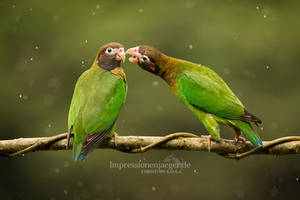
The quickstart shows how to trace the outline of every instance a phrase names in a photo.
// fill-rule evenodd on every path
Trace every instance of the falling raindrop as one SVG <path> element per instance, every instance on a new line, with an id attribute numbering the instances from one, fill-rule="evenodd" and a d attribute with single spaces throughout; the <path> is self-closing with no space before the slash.
<path id="1" fill-rule="evenodd" d="M 139 13 L 143 13 L 145 11 L 141 8 L 139 9 L 138 10 Z"/>
<path id="2" fill-rule="evenodd" d="M 230 74 L 230 69 L 228 68 L 224 68 L 224 74 L 226 75 Z"/>
<path id="3" fill-rule="evenodd" d="M 88 43 L 88 40 L 85 40 L 85 43 Z"/>
<path id="4" fill-rule="evenodd" d="M 268 65 L 267 64 L 266 69 L 270 69 L 270 66 Z"/>
<path id="5" fill-rule="evenodd" d="M 100 9 L 100 4 L 97 4 L 96 7 L 96 9 Z"/>
<path id="6" fill-rule="evenodd" d="M 267 18 L 267 15 L 262 16 L 265 18 Z"/>
<path id="7" fill-rule="evenodd" d="M 263 132 L 264 128 L 263 127 L 260 128 Z"/>
<path id="8" fill-rule="evenodd" d="M 48 124 L 48 128 L 51 128 L 53 126 L 50 124 Z"/>
<path id="9" fill-rule="evenodd" d="M 164 109 L 163 108 L 161 105 L 158 105 L 156 108 L 157 111 L 160 112 Z"/>
<path id="10" fill-rule="evenodd" d="M 22 98 L 24 96 L 21 94 L 19 94 L 19 98 Z"/>
<path id="11" fill-rule="evenodd" d="M 20 16 L 16 16 L 16 22 L 19 22 L 21 18 Z"/>
<path id="12" fill-rule="evenodd" d="M 37 50 L 40 48 L 36 45 L 34 48 Z"/>
<path id="13" fill-rule="evenodd" d="M 55 173 L 59 173 L 60 171 L 60 169 L 59 168 L 55 168 L 54 171 Z"/>
<path id="14" fill-rule="evenodd" d="M 93 10 L 92 15 L 96 15 L 96 11 L 95 13 Z"/>
<path id="15" fill-rule="evenodd" d="M 154 186 L 152 186 L 152 191 L 156 191 L 156 187 Z"/>
<path id="16" fill-rule="evenodd" d="M 196 174 L 198 174 L 198 172 L 195 168 L 193 172 Z"/>
<path id="17" fill-rule="evenodd" d="M 70 165 L 70 163 L 66 161 L 64 163 L 64 168 L 68 168 Z"/>
<path id="18" fill-rule="evenodd" d="M 298 184 L 299 182 L 299 178 L 297 176 L 296 181 Z"/>
<path id="19" fill-rule="evenodd" d="M 152 84 L 153 87 L 157 87 L 159 84 L 159 82 L 157 81 L 153 81 Z"/>
<path id="20" fill-rule="evenodd" d="M 256 6 L 256 9 L 259 10 L 259 6 Z"/>
<path id="21" fill-rule="evenodd" d="M 79 187 L 82 187 L 83 185 L 84 184 L 80 181 L 77 181 L 76 185 Z"/>
<path id="22" fill-rule="evenodd" d="M 193 49 L 193 45 L 191 44 L 187 47 L 189 47 L 189 49 Z"/>
<path id="23" fill-rule="evenodd" d="M 30 13 L 33 9 L 34 8 L 29 8 Z"/>
<path id="24" fill-rule="evenodd" d="M 31 56 L 30 61 L 33 61 L 35 59 L 32 57 Z"/>
<path id="25" fill-rule="evenodd" d="M 82 60 L 81 63 L 84 64 L 84 60 Z"/>

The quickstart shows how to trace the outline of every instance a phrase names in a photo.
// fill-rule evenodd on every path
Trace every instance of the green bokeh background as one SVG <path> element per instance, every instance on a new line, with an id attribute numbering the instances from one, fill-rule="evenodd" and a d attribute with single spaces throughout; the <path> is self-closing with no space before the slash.
<path id="1" fill-rule="evenodd" d="M 264 121 L 263 130 L 257 129 L 264 140 L 290 135 L 299 135 L 300 69 L 299 47 L 300 47 L 300 1 L 239 1 L 235 0 L 213 1 L 206 0 L 132 1 L 103 0 L 99 1 L 18 1 L 0 0 L 0 81 L 1 85 L 0 112 L 0 139 L 11 139 L 21 137 L 50 136 L 66 131 L 68 110 L 75 83 L 80 74 L 90 66 L 99 47 L 111 41 L 123 43 L 127 48 L 143 44 L 154 46 L 168 55 L 188 60 L 211 67 L 225 80 L 250 111 L 254 113 Z M 240 161 L 227 160 L 213 153 L 173 151 L 150 151 L 144 154 L 131 155 L 109 150 L 95 150 L 85 163 L 73 163 L 70 151 L 30 153 L 18 158 L 0 158 L 0 189 L 1 199 L 120 199 L 197 199 L 201 198 L 218 199 L 294 199 L 300 196 L 300 160 L 298 155 L 279 157 L 262 155 L 250 157 Z M 124 67 L 127 75 L 129 88 L 127 100 L 119 118 L 117 128 L 119 135 L 163 135 L 179 131 L 187 131 L 199 134 L 206 134 L 203 126 L 191 112 L 175 98 L 168 86 L 161 80 L 126 61 Z M 192 165 L 181 174 L 166 175 L 162 174 L 141 174 L 140 169 L 127 169 L 119 170 L 110 168 L 110 162 L 161 162 L 169 156 L 188 162 Z M 233 138 L 233 131 L 222 126 L 222 137 Z"/>

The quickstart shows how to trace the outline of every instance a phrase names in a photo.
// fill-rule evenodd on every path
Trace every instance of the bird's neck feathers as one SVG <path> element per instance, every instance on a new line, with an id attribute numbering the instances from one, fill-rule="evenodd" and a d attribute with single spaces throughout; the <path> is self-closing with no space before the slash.
<path id="1" fill-rule="evenodd" d="M 93 70 L 106 70 L 110 72 L 115 75 L 120 76 L 125 82 L 126 80 L 126 76 L 124 71 L 120 64 L 116 67 L 115 67 L 110 70 L 106 69 L 99 65 L 98 59 L 95 59 L 95 60 L 90 69 Z"/>
<path id="2" fill-rule="evenodd" d="M 175 79 L 175 73 L 177 68 L 179 64 L 179 60 L 175 58 L 170 57 L 166 55 L 162 54 L 161 59 L 156 63 L 160 66 L 159 67 L 160 70 L 158 75 L 162 78 L 171 86 L 173 86 Z"/>

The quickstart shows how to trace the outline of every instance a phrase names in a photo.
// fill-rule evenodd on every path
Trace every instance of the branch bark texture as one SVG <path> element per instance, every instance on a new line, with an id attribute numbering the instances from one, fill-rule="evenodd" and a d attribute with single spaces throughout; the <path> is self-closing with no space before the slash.
<path id="1" fill-rule="evenodd" d="M 105 140 L 98 148 L 114 149 L 120 151 L 128 153 L 141 153 L 151 149 L 168 150 L 204 151 L 208 151 L 208 143 L 206 138 L 200 137 L 190 133 L 174 133 L 164 137 L 150 136 L 117 136 L 115 142 L 113 138 Z M 223 139 L 217 142 L 212 141 L 210 151 L 218 154 L 224 157 L 234 159 L 240 159 L 253 154 L 268 154 L 277 155 L 300 154 L 300 136 L 290 136 L 281 138 L 270 141 L 263 141 L 263 147 L 256 148 L 248 142 L 244 143 Z M 35 151 L 42 151 L 51 150 L 55 151 L 60 150 L 66 150 L 66 142 L 67 133 L 63 133 L 55 136 L 49 137 L 27 138 L 23 138 L 8 140 L 0 140 L 0 156 L 8 156 L 12 157 Z"/>

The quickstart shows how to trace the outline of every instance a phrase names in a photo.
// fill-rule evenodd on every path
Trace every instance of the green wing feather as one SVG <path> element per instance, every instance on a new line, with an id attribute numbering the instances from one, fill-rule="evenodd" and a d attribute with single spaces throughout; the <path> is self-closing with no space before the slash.
<path id="1" fill-rule="evenodd" d="M 238 118 L 244 115 L 244 107 L 239 100 L 227 85 L 215 72 L 210 69 L 206 67 L 191 63 L 188 63 L 184 68 L 181 73 L 177 77 L 177 93 L 182 94 L 191 105 L 201 110 L 206 112 L 211 113 L 219 117 L 226 118 Z"/>
<path id="2" fill-rule="evenodd" d="M 126 95 L 126 84 L 122 78 L 98 67 L 99 68 L 91 68 L 81 75 L 76 84 L 70 108 L 69 114 L 68 127 L 73 126 L 74 138 L 73 150 L 77 148 L 74 154 L 74 159 L 76 161 L 82 150 L 81 146 L 85 147 L 85 142 L 89 140 L 87 136 L 96 133 L 102 134 L 100 133 L 110 134 L 113 130 L 112 128 L 119 114 L 121 108 L 125 101 Z M 80 148 L 75 147 L 80 145 Z"/>
<path id="3" fill-rule="evenodd" d="M 244 116 L 245 112 L 244 106 L 242 104 L 223 80 L 213 71 L 209 68 L 188 62 L 185 62 L 178 73 L 177 78 L 176 90 L 177 94 L 182 101 L 187 104 L 190 108 L 202 121 L 213 138 L 219 138 L 219 132 L 217 122 L 228 123 L 237 127 L 241 130 L 243 134 L 253 145 L 258 146 L 263 144 L 258 134 L 253 129 L 251 125 L 248 121 L 238 120 L 229 120 L 232 119 L 238 119 Z M 249 120 L 260 120 L 251 114 Z M 210 113 L 216 116 L 216 118 L 210 115 L 207 117 L 206 113 Z M 207 119 L 209 119 L 216 124 L 207 123 Z"/>

